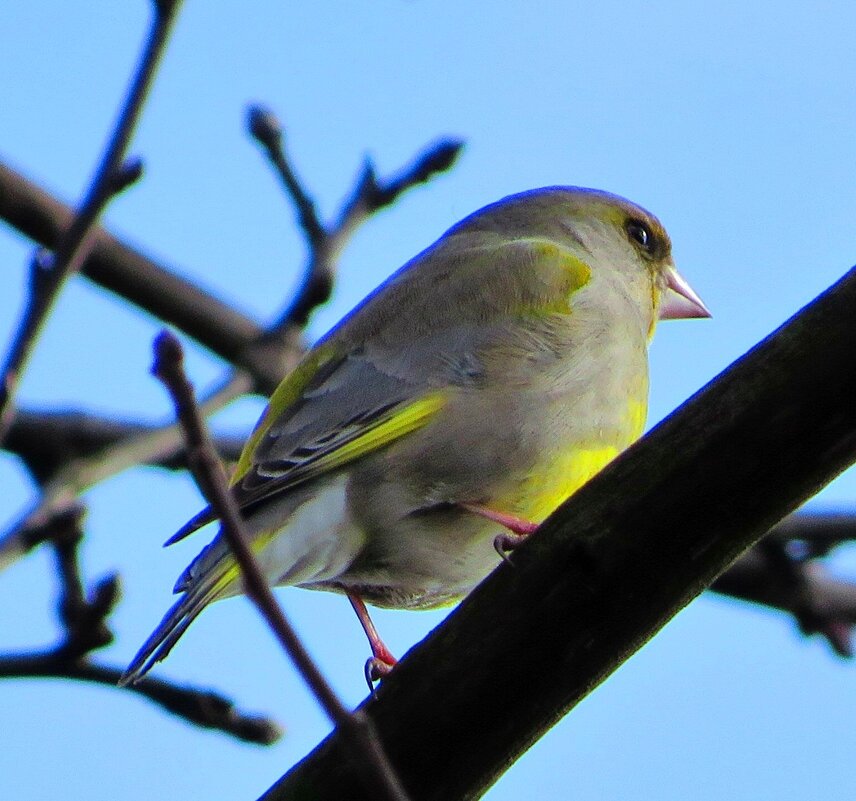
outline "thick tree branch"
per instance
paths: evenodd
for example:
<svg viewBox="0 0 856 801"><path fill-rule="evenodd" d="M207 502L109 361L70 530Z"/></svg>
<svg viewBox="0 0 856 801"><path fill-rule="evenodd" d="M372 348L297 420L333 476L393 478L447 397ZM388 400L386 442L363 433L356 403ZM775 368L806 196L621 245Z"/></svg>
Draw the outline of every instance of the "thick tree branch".
<svg viewBox="0 0 856 801"><path fill-rule="evenodd" d="M40 253L33 259L28 303L20 326L14 335L12 345L0 373L0 443L4 438L13 417L14 396L22 373L42 327L67 279L80 270L90 251L97 221L111 199L140 177L142 169L140 162L124 163L125 154L180 4L179 0L159 0L155 5L153 22L139 63L115 128L82 204L61 238L52 258Z"/></svg>
<svg viewBox="0 0 856 801"><path fill-rule="evenodd" d="M515 759L768 530L856 459L856 269L731 367L581 489L475 591L425 641L409 652L363 708L374 721L404 782L416 799L476 799ZM369 798L355 783L336 732L264 795L265 800Z"/></svg>

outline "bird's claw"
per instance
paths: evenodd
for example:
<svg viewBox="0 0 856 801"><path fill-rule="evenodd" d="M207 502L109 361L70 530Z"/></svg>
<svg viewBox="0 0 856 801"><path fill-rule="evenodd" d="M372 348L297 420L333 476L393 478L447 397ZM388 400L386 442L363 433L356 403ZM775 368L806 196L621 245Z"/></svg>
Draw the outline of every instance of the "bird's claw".
<svg viewBox="0 0 856 801"><path fill-rule="evenodd" d="M375 683L386 677L390 673L394 666L374 655L365 662L364 672L367 684L371 693L375 694Z"/></svg>
<svg viewBox="0 0 856 801"><path fill-rule="evenodd" d="M527 539L526 535L517 534L508 532L503 532L495 537L493 543L495 549L502 559L510 563L510 556L513 551Z"/></svg>

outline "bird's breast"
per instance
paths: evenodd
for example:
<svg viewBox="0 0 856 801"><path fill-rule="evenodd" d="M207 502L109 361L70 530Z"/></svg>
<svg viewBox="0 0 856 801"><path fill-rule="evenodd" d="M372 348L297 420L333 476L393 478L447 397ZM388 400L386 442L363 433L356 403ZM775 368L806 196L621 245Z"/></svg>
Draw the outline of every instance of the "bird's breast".
<svg viewBox="0 0 856 801"><path fill-rule="evenodd" d="M512 499L508 511L526 520L540 523L642 434L647 413L647 397L641 393L631 393L619 402L611 399L598 410L592 410L592 424L580 426L580 407L554 410L554 418L542 421L545 431L543 446L531 467L519 485L516 498Z"/></svg>

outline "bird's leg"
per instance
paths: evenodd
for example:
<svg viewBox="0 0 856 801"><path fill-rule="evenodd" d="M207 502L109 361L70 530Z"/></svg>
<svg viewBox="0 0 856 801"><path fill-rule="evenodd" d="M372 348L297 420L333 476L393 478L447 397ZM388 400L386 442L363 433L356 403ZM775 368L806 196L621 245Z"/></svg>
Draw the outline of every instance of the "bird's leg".
<svg viewBox="0 0 856 801"><path fill-rule="evenodd" d="M497 551L504 559L530 535L538 528L538 524L506 513L498 512L476 504L463 502L458 504L461 508L504 526L508 531L498 535L494 540L494 546Z"/></svg>
<svg viewBox="0 0 856 801"><path fill-rule="evenodd" d="M366 679L370 689L373 690L373 683L389 674L397 661L380 637L370 617L367 609L363 601L357 594L347 591L347 596L369 641L373 656L366 662L365 671Z"/></svg>

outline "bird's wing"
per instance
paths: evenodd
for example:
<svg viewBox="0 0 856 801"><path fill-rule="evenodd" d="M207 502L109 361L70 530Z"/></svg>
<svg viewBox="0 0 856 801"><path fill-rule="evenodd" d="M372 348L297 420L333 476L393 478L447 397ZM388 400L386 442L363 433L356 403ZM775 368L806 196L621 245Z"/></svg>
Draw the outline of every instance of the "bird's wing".
<svg viewBox="0 0 856 801"><path fill-rule="evenodd" d="M240 509L246 509L272 496L343 466L425 425L443 407L445 395L441 390L429 388L419 381L409 381L386 372L358 349L343 356L322 345L310 352L304 360L283 382L271 398L267 409L247 443L231 481L231 489ZM208 507L184 525L166 544L174 544L215 518Z"/></svg>

